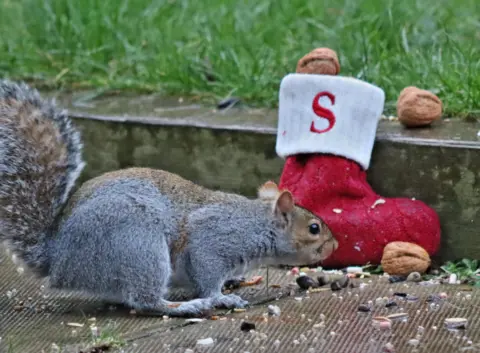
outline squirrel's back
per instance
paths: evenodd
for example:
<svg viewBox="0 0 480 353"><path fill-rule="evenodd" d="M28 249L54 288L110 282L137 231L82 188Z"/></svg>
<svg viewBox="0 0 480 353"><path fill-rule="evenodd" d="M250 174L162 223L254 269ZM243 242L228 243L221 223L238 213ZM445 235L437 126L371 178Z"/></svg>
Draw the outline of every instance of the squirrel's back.
<svg viewBox="0 0 480 353"><path fill-rule="evenodd" d="M196 208L197 205L204 205L212 203L238 200L246 198L239 195L223 192L211 190L194 183L178 175L163 170L147 168L134 167L108 172L96 177L84 183L71 197L65 210L63 218L66 218L76 206L80 200L88 198L93 192L109 182L116 180L125 180L129 179L144 180L155 186L159 192L174 201L176 205L186 212L190 208Z"/></svg>
<svg viewBox="0 0 480 353"><path fill-rule="evenodd" d="M47 264L45 244L55 220L68 198L74 184L84 166L81 155L82 147L79 134L72 124L65 111L57 109L53 101L43 100L37 91L22 83L18 84L7 80L0 80L0 237L9 242L15 254L19 255L28 265L39 272L45 272Z"/></svg>

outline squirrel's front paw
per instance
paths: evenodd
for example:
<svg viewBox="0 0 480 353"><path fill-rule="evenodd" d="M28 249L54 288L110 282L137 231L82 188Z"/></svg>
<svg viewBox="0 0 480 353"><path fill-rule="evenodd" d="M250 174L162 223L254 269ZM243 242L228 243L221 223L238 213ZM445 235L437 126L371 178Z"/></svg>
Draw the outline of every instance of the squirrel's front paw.
<svg viewBox="0 0 480 353"><path fill-rule="evenodd" d="M222 295L215 297L212 301L214 306L218 308L225 308L229 309L238 308L244 308L248 305L248 301L244 300L239 296L234 294L230 294L228 295Z"/></svg>

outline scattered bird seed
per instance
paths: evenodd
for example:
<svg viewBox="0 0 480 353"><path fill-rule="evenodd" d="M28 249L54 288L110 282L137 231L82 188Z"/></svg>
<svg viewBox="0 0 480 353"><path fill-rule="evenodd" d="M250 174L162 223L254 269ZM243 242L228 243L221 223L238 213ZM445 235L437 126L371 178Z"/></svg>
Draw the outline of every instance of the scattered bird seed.
<svg viewBox="0 0 480 353"><path fill-rule="evenodd" d="M395 347L389 342L385 344L384 349L383 349L385 353L394 353L395 351Z"/></svg>
<svg viewBox="0 0 480 353"><path fill-rule="evenodd" d="M345 276L341 277L338 281L339 285L343 288L344 288L348 287L349 283L350 280L348 276Z"/></svg>
<svg viewBox="0 0 480 353"><path fill-rule="evenodd" d="M263 276L260 276L256 275L258 276L254 276L248 281L244 281L240 283L241 288L242 287L253 286L257 285L263 280Z"/></svg>
<svg viewBox="0 0 480 353"><path fill-rule="evenodd" d="M386 317L374 317L372 321L372 324L373 326L382 330L387 330L391 329L392 321Z"/></svg>
<svg viewBox="0 0 480 353"><path fill-rule="evenodd" d="M385 204L386 202L386 200L382 199L378 199L378 201L377 199L371 207L373 210L377 205L381 204Z"/></svg>
<svg viewBox="0 0 480 353"><path fill-rule="evenodd" d="M402 313L396 313L388 315L387 318L391 320L404 319L408 317L408 314L406 313Z"/></svg>
<svg viewBox="0 0 480 353"><path fill-rule="evenodd" d="M196 345L199 346L205 347L206 346L212 346L214 344L214 340L213 339L209 337L210 338L201 339L197 340Z"/></svg>
<svg viewBox="0 0 480 353"><path fill-rule="evenodd" d="M465 329L468 321L466 318L448 318L446 319L445 320L445 324L448 329Z"/></svg>
<svg viewBox="0 0 480 353"><path fill-rule="evenodd" d="M358 311L361 312L370 312L371 310L370 306L365 304L362 304L358 306Z"/></svg>
<svg viewBox="0 0 480 353"><path fill-rule="evenodd" d="M450 284L457 284L457 275L455 273L451 273L453 274L450 274L448 282Z"/></svg>
<svg viewBox="0 0 480 353"><path fill-rule="evenodd" d="M398 306L398 305L395 301L391 300L389 301L385 304L386 309L387 308L389 308Z"/></svg>
<svg viewBox="0 0 480 353"><path fill-rule="evenodd" d="M408 342L408 344L414 346L418 346L420 342L418 339L410 339Z"/></svg>
<svg viewBox="0 0 480 353"><path fill-rule="evenodd" d="M197 323L205 321L205 319L197 318L188 318L190 319L186 319L185 322L190 323Z"/></svg>
<svg viewBox="0 0 480 353"><path fill-rule="evenodd" d="M330 286L332 291L338 291L342 289L342 287L338 281L333 281L335 282L332 282Z"/></svg>
<svg viewBox="0 0 480 353"><path fill-rule="evenodd" d="M70 323L65 324L70 327L75 327L80 328L84 326L84 324L72 322Z"/></svg>
<svg viewBox="0 0 480 353"><path fill-rule="evenodd" d="M272 305L270 305L266 308L268 309L268 314L272 316L280 316L281 312L280 308L278 306Z"/></svg>
<svg viewBox="0 0 480 353"><path fill-rule="evenodd" d="M431 294L427 296L426 301L427 302L434 302L440 300L440 297L438 295L434 294Z"/></svg>
<svg viewBox="0 0 480 353"><path fill-rule="evenodd" d="M389 276L388 280L389 280L390 283L394 283L403 282L406 280L406 277L402 276Z"/></svg>
<svg viewBox="0 0 480 353"><path fill-rule="evenodd" d="M304 275L302 276L297 277L296 282L299 287L304 290L308 290L308 289L317 287L318 285L311 277Z"/></svg>
<svg viewBox="0 0 480 353"><path fill-rule="evenodd" d="M330 283L330 278L327 274L323 274L319 276L318 275L317 280L320 286L322 286L326 285Z"/></svg>
<svg viewBox="0 0 480 353"><path fill-rule="evenodd" d="M350 266L352 267L347 267L346 270L347 273L351 273L355 274L359 273L363 273L363 271L362 267L354 266Z"/></svg>
<svg viewBox="0 0 480 353"><path fill-rule="evenodd" d="M253 323L247 322L243 321L245 322L242 322L241 327L240 326L241 331L245 332L249 332L256 329L256 325Z"/></svg>
<svg viewBox="0 0 480 353"><path fill-rule="evenodd" d="M418 282L422 281L422 277L420 273L418 272L413 272L408 275L406 280L410 282Z"/></svg>
<svg viewBox="0 0 480 353"><path fill-rule="evenodd" d="M358 288L359 286L359 285L358 281L352 280L351 279L349 286L349 288Z"/></svg>
<svg viewBox="0 0 480 353"><path fill-rule="evenodd" d="M332 289L325 287L327 288L316 288L310 289L306 292L309 293L315 293L327 291L329 291Z"/></svg>

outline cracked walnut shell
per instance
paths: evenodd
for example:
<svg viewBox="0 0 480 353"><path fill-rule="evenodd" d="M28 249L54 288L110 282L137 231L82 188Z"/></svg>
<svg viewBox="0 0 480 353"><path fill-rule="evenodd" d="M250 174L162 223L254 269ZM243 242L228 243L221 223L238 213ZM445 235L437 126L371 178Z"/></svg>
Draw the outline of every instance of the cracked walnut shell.
<svg viewBox="0 0 480 353"><path fill-rule="evenodd" d="M430 124L441 117L443 108L441 100L434 94L428 91L420 89L411 85L402 90L397 101L397 114L399 119L402 124L408 127L426 126Z"/></svg>
<svg viewBox="0 0 480 353"><path fill-rule="evenodd" d="M413 243L396 241L398 242L391 242L385 246L381 263L383 270L390 275L403 276L407 276L413 272L425 273L431 263L430 255L420 246Z"/></svg>
<svg viewBox="0 0 480 353"><path fill-rule="evenodd" d="M338 58L336 52L328 48L317 48L309 53L303 57L298 61L296 71L297 73L310 74L337 75L340 71L340 66Z"/></svg>

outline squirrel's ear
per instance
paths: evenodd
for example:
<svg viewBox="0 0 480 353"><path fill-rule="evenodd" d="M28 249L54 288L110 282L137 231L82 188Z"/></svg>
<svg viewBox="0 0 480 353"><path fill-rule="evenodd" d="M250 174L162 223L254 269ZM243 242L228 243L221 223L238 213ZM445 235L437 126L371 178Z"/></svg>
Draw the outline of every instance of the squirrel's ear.
<svg viewBox="0 0 480 353"><path fill-rule="evenodd" d="M260 199L267 200L273 200L278 197L279 191L278 186L272 181L268 181L259 188L258 192L258 196Z"/></svg>
<svg viewBox="0 0 480 353"><path fill-rule="evenodd" d="M293 211L295 204L294 206L294 201L293 196L289 191L285 190L280 193L275 202L275 210L276 210L282 213L289 213Z"/></svg>

